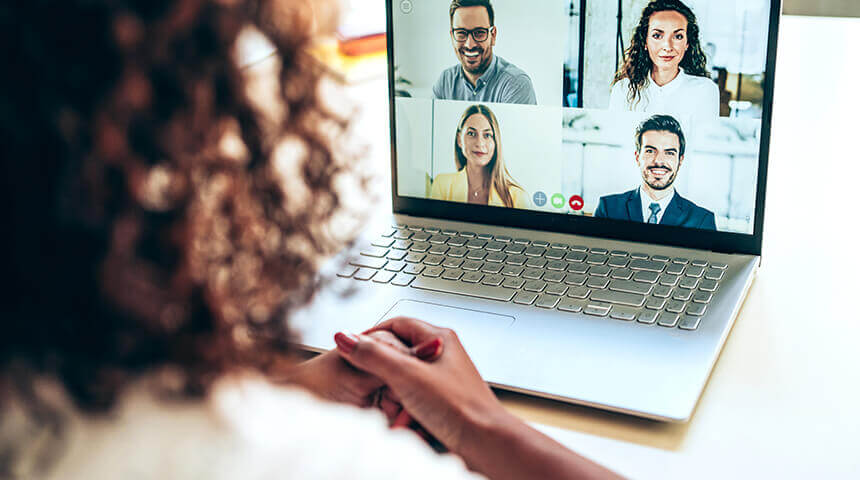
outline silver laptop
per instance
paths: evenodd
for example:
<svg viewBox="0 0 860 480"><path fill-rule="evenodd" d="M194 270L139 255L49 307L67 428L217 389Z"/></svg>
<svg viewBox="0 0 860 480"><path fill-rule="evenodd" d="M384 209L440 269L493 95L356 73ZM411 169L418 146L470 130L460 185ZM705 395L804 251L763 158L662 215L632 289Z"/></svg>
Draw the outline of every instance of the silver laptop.
<svg viewBox="0 0 860 480"><path fill-rule="evenodd" d="M387 0L391 124L393 213L388 221L371 229L331 289L293 320L307 349L332 349L332 335L339 330L359 332L384 319L404 314L455 329L484 378L494 387L660 420L682 422L691 416L760 264L777 33L781 2L768 0L670 0L621 2L481 0ZM351 289L356 293L345 298L333 291Z"/></svg>

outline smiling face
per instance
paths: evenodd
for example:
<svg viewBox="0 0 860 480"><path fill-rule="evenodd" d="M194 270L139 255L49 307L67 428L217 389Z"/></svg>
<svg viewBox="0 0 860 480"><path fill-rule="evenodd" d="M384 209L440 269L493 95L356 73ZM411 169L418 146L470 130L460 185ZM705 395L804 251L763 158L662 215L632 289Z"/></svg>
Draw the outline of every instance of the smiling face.
<svg viewBox="0 0 860 480"><path fill-rule="evenodd" d="M476 113L468 117L461 127L457 140L457 144L465 157L467 161L467 166L482 168L490 164L495 154L496 150L495 135L491 123L484 115Z"/></svg>
<svg viewBox="0 0 860 480"><path fill-rule="evenodd" d="M457 8L452 19L452 31L463 29L470 31L480 28L488 29L487 38L480 42L476 41L473 35L468 35L460 42L453 33L451 35L452 43L456 54L464 70L468 73L474 75L482 75L488 68L492 59L493 46L495 45L497 29L491 25L488 11L482 6Z"/></svg>
<svg viewBox="0 0 860 480"><path fill-rule="evenodd" d="M663 11L654 13L650 16L646 44L649 56L655 69L662 70L668 69L677 71L689 47L687 34L688 22L684 15L676 11Z"/></svg>
<svg viewBox="0 0 860 480"><path fill-rule="evenodd" d="M661 191L671 187L675 180L684 157L680 153L680 140L677 134L667 131L652 131L643 132L640 151L636 153L636 161L641 173L644 182L647 186L656 191Z"/></svg>

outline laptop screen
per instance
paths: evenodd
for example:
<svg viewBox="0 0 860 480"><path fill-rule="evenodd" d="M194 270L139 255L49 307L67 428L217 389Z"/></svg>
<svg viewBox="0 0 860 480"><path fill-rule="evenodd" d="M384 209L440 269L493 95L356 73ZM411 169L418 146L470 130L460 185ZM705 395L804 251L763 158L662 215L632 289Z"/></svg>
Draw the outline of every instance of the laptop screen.
<svg viewBox="0 0 860 480"><path fill-rule="evenodd" d="M771 0L627 0L621 1L551 0L392 0L392 27L394 74L394 123L396 135L396 194L402 197L465 203L752 235L754 231L771 8Z"/></svg>

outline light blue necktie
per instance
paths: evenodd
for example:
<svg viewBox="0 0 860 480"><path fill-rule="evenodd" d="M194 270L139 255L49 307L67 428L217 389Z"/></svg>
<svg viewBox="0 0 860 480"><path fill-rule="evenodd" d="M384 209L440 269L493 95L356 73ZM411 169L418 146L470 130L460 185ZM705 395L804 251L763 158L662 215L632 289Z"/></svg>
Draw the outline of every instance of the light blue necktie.
<svg viewBox="0 0 860 480"><path fill-rule="evenodd" d="M652 203L648 206L651 211L651 214L647 222L649 224L658 224L658 218L657 216L661 209L660 205L657 203Z"/></svg>

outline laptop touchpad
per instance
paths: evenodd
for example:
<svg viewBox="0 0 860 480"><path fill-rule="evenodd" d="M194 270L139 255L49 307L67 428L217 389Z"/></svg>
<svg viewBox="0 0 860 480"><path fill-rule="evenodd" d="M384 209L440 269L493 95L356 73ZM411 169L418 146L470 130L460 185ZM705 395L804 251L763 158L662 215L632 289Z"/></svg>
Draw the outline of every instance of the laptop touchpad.
<svg viewBox="0 0 860 480"><path fill-rule="evenodd" d="M401 300L392 307L380 320L381 321L401 316L415 318L440 327L450 328L456 332L458 337L476 365L484 365L483 359L490 359L504 354L500 340L503 336L503 332L514 324L515 318L511 316L418 301L410 300Z"/></svg>

